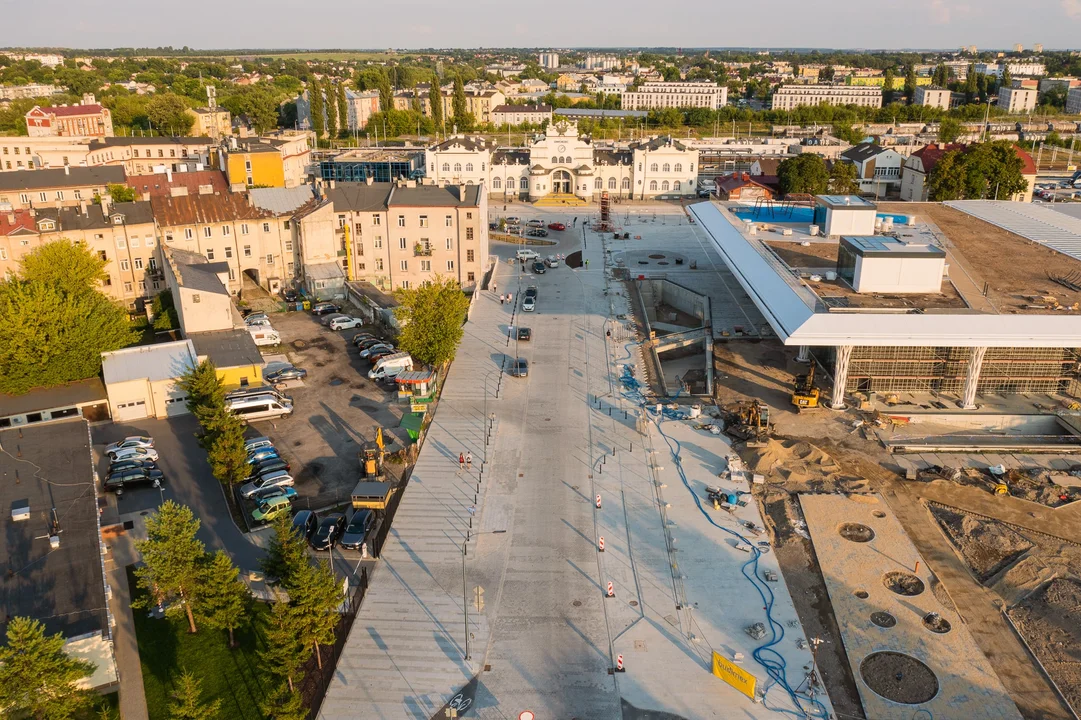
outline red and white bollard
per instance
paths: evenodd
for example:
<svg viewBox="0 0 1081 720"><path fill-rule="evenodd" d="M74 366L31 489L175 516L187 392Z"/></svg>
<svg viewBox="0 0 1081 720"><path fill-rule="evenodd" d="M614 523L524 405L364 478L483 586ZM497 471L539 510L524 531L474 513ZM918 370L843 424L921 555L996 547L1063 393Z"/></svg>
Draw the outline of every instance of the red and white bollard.
<svg viewBox="0 0 1081 720"><path fill-rule="evenodd" d="M602 506L601 494L600 496L599 492L596 496L595 501L595 505L597 509L600 509Z"/></svg>
<svg viewBox="0 0 1081 720"><path fill-rule="evenodd" d="M616 659L616 669L615 667L616 672L625 672L623 657L620 653Z"/></svg>
<svg viewBox="0 0 1081 720"><path fill-rule="evenodd" d="M598 551L603 553L605 549L604 544L604 540L603 536L600 536L598 542Z"/></svg>
<svg viewBox="0 0 1081 720"><path fill-rule="evenodd" d="M614 587L613 582L609 581L607 584L606 597L611 598L615 598Z"/></svg>

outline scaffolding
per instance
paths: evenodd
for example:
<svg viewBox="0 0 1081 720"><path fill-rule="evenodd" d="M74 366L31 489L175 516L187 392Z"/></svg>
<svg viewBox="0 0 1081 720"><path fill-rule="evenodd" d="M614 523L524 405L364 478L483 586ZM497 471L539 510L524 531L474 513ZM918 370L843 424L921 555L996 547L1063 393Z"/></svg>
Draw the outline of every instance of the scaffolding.
<svg viewBox="0 0 1081 720"><path fill-rule="evenodd" d="M942 347L862 346L853 348L845 389L850 392L934 392L957 393L963 392L971 349L963 347ZM1081 356L1076 348L988 348L982 364L977 392L1005 394L1036 393L1060 393L1075 394L1081 367Z"/></svg>

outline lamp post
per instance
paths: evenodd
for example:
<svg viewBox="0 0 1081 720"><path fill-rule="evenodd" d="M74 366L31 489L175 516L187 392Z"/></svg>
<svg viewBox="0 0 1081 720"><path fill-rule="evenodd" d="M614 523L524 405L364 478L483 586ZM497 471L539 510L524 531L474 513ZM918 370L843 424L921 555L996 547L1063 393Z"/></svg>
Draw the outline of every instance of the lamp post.
<svg viewBox="0 0 1081 720"><path fill-rule="evenodd" d="M472 536L496 534L503 534L508 532L504 529L474 533L468 529L462 545L462 570L463 592L463 612L465 639L465 655L464 659L468 662L471 658L470 649L470 635L468 627L468 598L466 568L466 563L467 545Z"/></svg>

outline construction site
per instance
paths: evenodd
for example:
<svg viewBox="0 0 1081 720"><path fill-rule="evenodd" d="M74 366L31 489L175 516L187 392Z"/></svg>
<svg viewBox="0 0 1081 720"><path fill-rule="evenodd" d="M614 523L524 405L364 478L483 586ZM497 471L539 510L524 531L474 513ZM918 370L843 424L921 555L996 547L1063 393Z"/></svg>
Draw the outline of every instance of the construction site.
<svg viewBox="0 0 1081 720"><path fill-rule="evenodd" d="M912 203L859 209L845 218L849 201L830 197L812 209L814 224L784 220L783 208L768 222L713 201L689 206L690 228L658 228L606 241L609 265L638 305L634 318L644 338L642 356L655 394L693 408L703 430L722 427L754 480L750 487L807 638L821 638L816 661L838 717L908 718L920 710L935 718L1077 718L1081 698L1081 419L1079 294L1070 278L1081 278L1081 259L976 214L985 210ZM692 332L709 338L678 358L689 369L707 346L711 386L672 383L670 346ZM696 306L670 300L678 296L700 298Z"/></svg>

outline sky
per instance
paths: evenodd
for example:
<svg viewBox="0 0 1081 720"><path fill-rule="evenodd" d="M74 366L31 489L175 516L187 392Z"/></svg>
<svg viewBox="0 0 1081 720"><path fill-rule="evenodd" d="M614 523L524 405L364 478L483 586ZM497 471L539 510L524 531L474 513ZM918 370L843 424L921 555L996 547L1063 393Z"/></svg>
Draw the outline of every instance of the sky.
<svg viewBox="0 0 1081 720"><path fill-rule="evenodd" d="M761 3L726 0L676 4L645 0L545 0L539 3L498 0L393 0L375 3L368 0L321 0L310 5L289 0L262 0L258 3L187 0L181 4L138 0L114 0L92 9L69 0L0 0L0 18L17 33L7 33L0 43L79 48L186 46L194 48L313 48L380 49L514 47L685 47L957 48L963 45L1001 49L1041 42L1046 49L1081 48L1081 0L862 0L770 0Z"/></svg>

